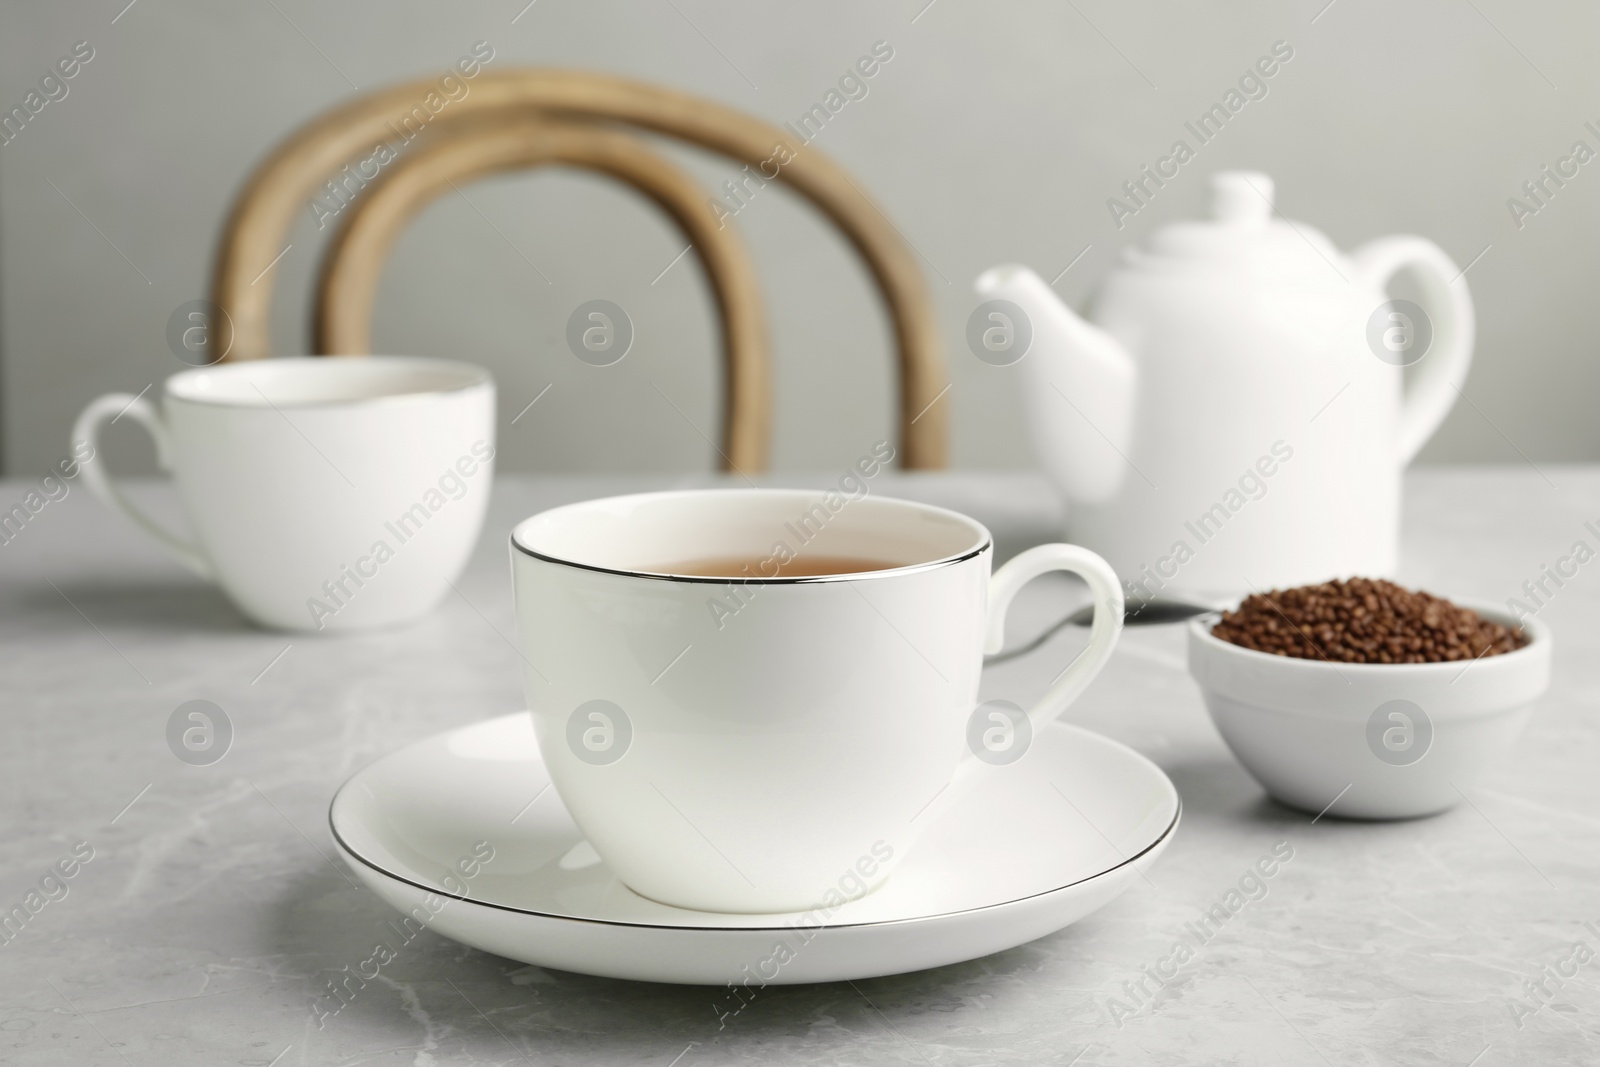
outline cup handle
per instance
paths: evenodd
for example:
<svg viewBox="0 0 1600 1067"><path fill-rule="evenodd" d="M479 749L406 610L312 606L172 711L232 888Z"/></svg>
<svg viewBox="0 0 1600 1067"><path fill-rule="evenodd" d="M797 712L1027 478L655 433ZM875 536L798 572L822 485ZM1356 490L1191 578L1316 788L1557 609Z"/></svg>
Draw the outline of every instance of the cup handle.
<svg viewBox="0 0 1600 1067"><path fill-rule="evenodd" d="M156 407L142 397L125 394L107 394L91 402L78 417L72 432L72 441L75 448L82 442L91 446L90 456L100 454L98 436L101 425L126 415L144 427L154 439L158 463L164 471L170 471L170 440L166 425ZM214 569L198 547L157 523L135 507L115 485L101 464L84 463L80 468L84 484L108 508L122 513L162 544L195 573L208 580L215 581Z"/></svg>
<svg viewBox="0 0 1600 1067"><path fill-rule="evenodd" d="M995 654L1003 649L1005 619L1011 602L1020 589L1035 578L1050 571L1066 571L1082 577L1090 587L1094 611L1089 643L1056 679L1046 693L1026 711L1035 733L1057 718L1096 677L1110 657L1123 628L1125 603L1124 594L1113 568L1100 555L1079 546L1057 543L1042 545L1022 552L996 571L990 582L988 628L985 654Z"/></svg>
<svg viewBox="0 0 1600 1067"><path fill-rule="evenodd" d="M1069 571L1087 580L1095 609L1088 646L1065 668L1042 697L1026 711L1032 733L1037 735L1064 711L1094 679L1107 662L1123 629L1125 598L1114 570L1100 555L1079 546L1055 543L1038 546L1019 554L993 574L990 583L985 654L995 654L1003 648L1005 616L1017 592L1032 579L1051 571ZM947 810L964 802L975 784L997 769L980 759L975 749L967 749L960 760L951 779L913 818L913 834L938 820L926 813Z"/></svg>

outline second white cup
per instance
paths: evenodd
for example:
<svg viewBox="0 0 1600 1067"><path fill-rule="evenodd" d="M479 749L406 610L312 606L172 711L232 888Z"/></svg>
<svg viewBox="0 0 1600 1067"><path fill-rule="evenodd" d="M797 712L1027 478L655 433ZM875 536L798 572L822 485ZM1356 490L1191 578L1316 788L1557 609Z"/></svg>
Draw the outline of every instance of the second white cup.
<svg viewBox="0 0 1600 1067"><path fill-rule="evenodd" d="M155 439L158 460L175 480L193 536L171 530L132 505L104 470L104 456L82 468L85 485L109 507L126 515L197 573L219 585L245 614L263 626L296 631L346 630L394 624L416 617L436 605L465 564L478 538L491 487L495 449L495 388L488 371L470 364L436 359L375 356L271 359L203 367L167 379L159 406L140 397L112 393L88 404L73 429L73 441L96 445L102 426L123 416L143 425Z"/></svg>

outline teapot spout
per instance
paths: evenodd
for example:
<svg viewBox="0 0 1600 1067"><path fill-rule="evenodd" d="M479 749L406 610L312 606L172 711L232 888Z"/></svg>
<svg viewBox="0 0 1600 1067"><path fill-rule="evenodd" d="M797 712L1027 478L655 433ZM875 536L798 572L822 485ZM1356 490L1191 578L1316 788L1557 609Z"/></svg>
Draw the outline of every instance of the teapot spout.
<svg viewBox="0 0 1600 1067"><path fill-rule="evenodd" d="M1127 474L1138 385L1136 362L1116 338L1074 313L1036 273L1023 265L1000 265L981 274L974 286L983 299L1007 301L1019 307L1027 321L1015 325L1019 336L1025 327L1030 338L1018 365L1030 433L1039 461L1071 502L1094 505L1115 497Z"/></svg>

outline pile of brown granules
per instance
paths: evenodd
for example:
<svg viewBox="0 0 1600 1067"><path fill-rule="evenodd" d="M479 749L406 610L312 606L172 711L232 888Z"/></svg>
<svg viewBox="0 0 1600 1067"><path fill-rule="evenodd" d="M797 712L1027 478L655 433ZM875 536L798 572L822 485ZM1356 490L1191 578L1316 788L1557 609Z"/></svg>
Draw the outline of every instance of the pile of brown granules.
<svg viewBox="0 0 1600 1067"><path fill-rule="evenodd" d="M1425 592L1414 592L1380 579L1353 578L1248 596L1236 611L1226 613L1210 632L1216 637L1249 649L1280 656L1350 663L1422 663L1467 660L1513 651L1528 643L1527 636Z"/></svg>

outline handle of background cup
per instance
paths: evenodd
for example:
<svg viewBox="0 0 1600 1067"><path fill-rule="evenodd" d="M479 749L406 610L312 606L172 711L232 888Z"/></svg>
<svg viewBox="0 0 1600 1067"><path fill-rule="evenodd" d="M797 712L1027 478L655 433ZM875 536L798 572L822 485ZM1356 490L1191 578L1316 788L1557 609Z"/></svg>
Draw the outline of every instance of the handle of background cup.
<svg viewBox="0 0 1600 1067"><path fill-rule="evenodd" d="M1056 679L1044 696L1026 711L1036 734L1062 713L1094 679L1107 662L1122 631L1124 619L1124 594L1113 568L1099 555L1079 546L1057 543L1038 546L1019 554L995 572L990 582L988 629L985 652L992 655L1003 649L1005 616L1016 593L1030 581L1050 571L1066 571L1082 577L1090 587L1094 609L1089 644Z"/></svg>
<svg viewBox="0 0 1600 1067"><path fill-rule="evenodd" d="M1411 235L1376 239L1356 250L1351 257L1362 280L1382 292L1396 272L1411 267L1424 293L1429 314L1433 317L1433 341L1405 395L1398 436L1398 463L1408 465L1446 417L1459 395L1458 386L1464 382L1470 366L1475 335L1475 312L1464 275L1446 253L1431 241Z"/></svg>
<svg viewBox="0 0 1600 1067"><path fill-rule="evenodd" d="M124 394L107 394L91 402L78 417L72 432L72 443L86 442L93 447L92 455L100 455L98 435L103 423L125 416L142 425L154 439L158 463L163 470L169 470L170 444L166 426L157 408L141 397ZM197 546L173 533L147 516L132 504L110 479L103 463L83 463L80 468L84 485L110 509L121 512L166 547L182 562L202 577L214 581L213 568Z"/></svg>

